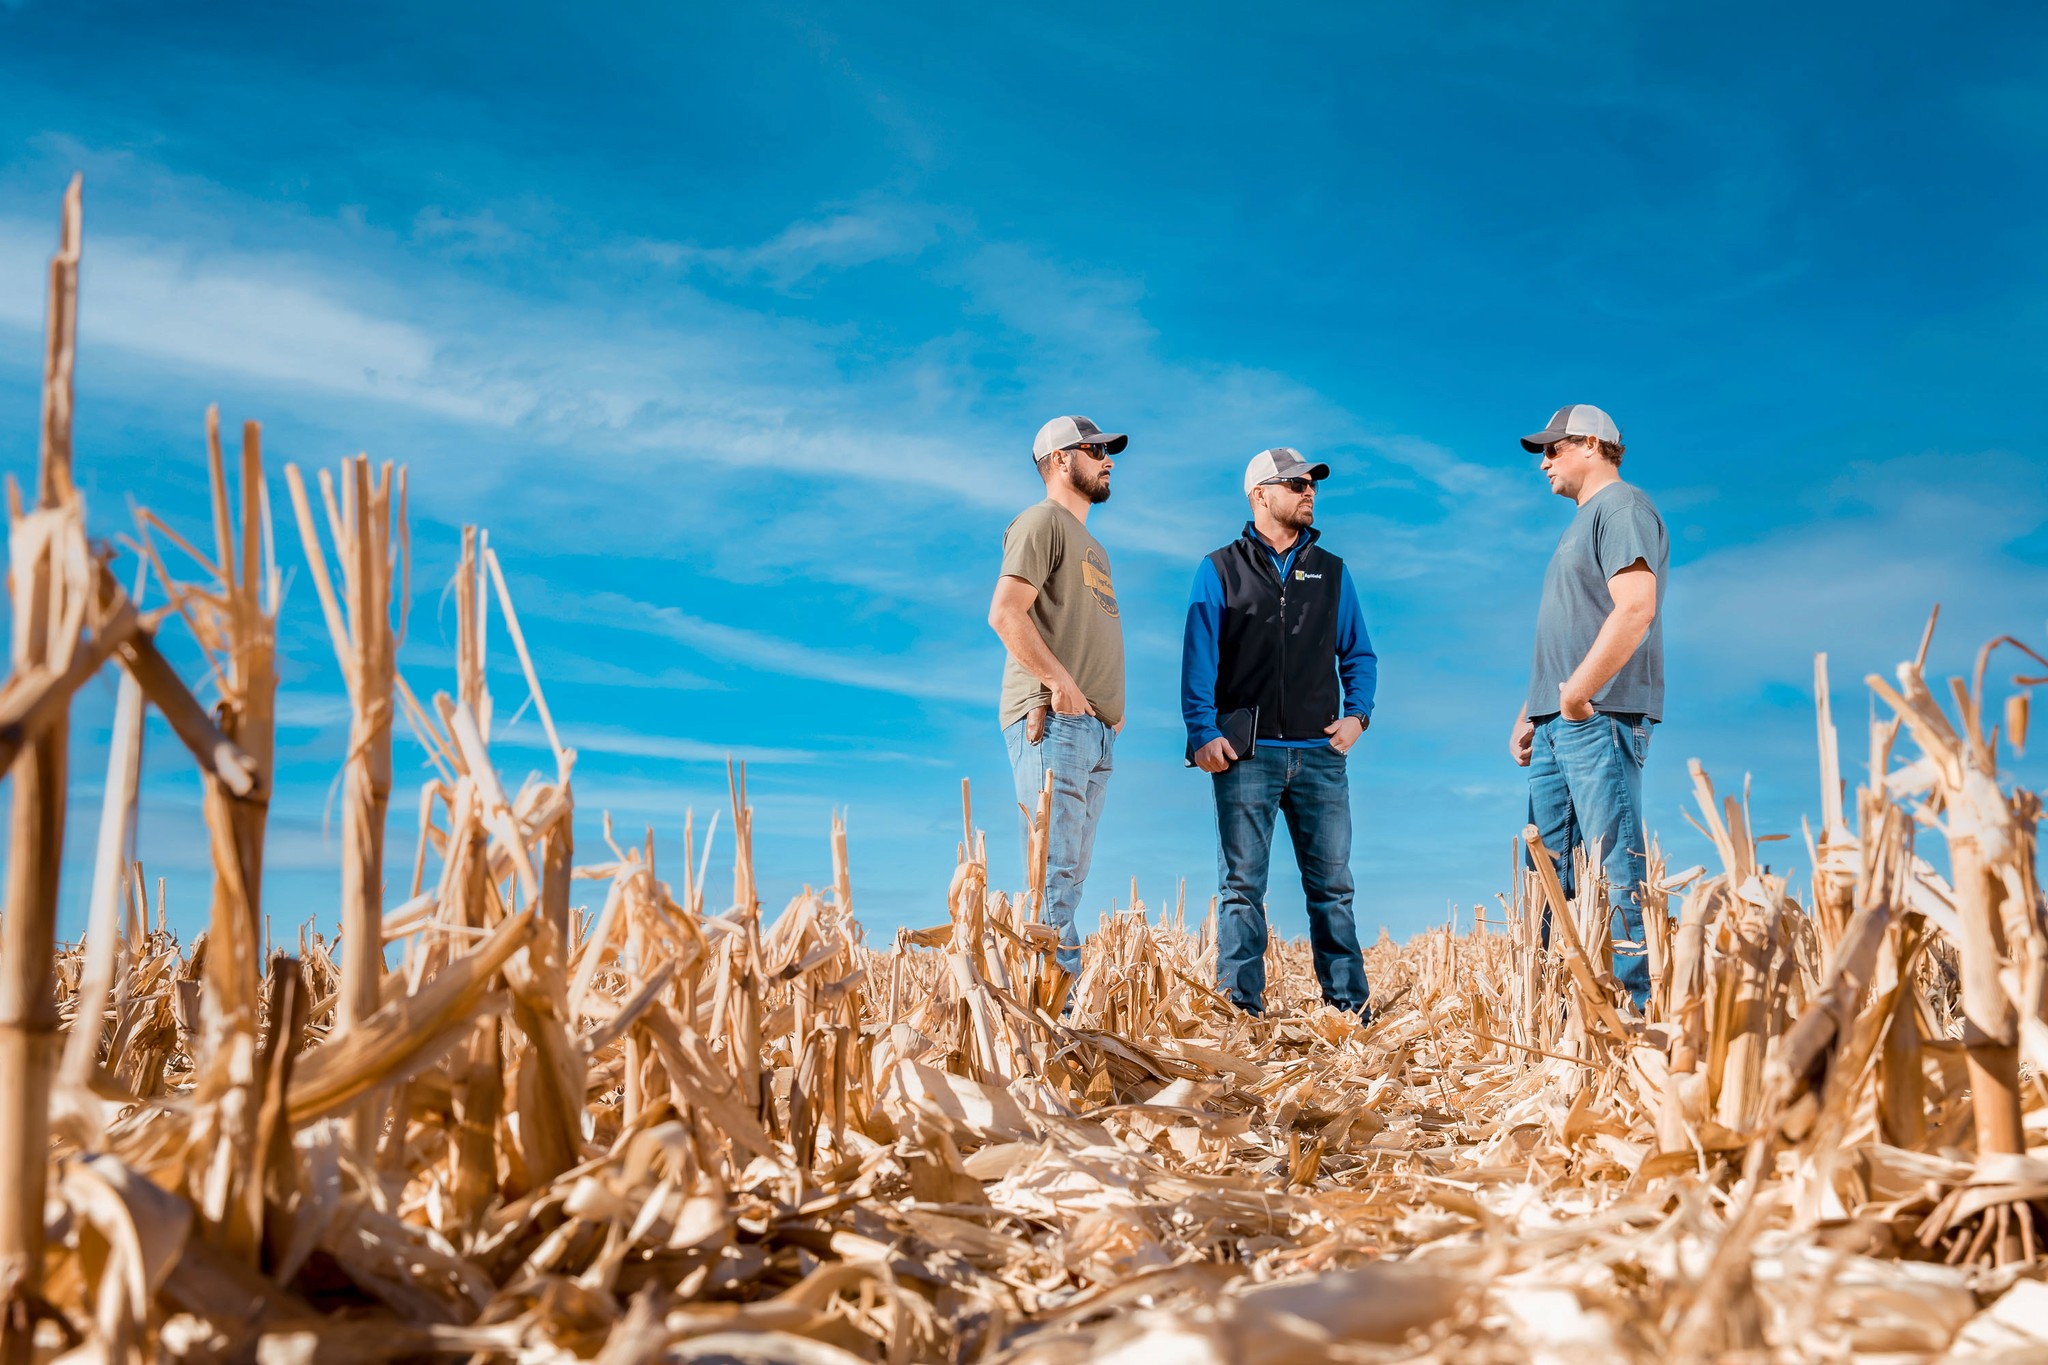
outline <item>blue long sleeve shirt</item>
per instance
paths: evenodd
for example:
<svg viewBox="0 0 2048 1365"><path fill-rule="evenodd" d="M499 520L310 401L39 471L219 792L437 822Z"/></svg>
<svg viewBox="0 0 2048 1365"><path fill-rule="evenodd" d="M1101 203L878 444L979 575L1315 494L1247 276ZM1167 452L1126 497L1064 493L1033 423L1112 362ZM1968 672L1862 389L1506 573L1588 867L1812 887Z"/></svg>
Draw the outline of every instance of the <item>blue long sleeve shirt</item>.
<svg viewBox="0 0 2048 1365"><path fill-rule="evenodd" d="M1185 623L1181 688L1183 713L1191 747L1197 749L1221 736L1215 694L1219 668L1221 627L1225 603L1223 584L1212 562L1206 556L1197 567ZM1377 663L1348 564L1342 571L1336 628L1336 661L1344 697L1343 714L1370 720L1376 691ZM1265 547L1283 581L1308 537L1302 536L1284 554ZM1261 739L1259 744L1277 747L1309 747L1328 742L1322 739Z"/></svg>

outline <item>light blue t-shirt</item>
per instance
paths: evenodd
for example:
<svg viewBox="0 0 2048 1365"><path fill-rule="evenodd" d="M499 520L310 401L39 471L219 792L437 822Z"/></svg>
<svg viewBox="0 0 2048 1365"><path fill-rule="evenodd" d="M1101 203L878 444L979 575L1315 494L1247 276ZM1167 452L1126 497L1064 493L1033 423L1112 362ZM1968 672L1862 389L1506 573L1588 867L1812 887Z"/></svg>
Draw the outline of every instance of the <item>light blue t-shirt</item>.
<svg viewBox="0 0 2048 1365"><path fill-rule="evenodd" d="M1655 574L1657 612L1641 644L1610 682L1592 700L1597 711L1610 714L1639 714L1660 721L1663 701L1662 608L1668 579L1669 541L1666 527L1647 494L1629 483L1617 481L1598 491L1578 508L1546 568L1537 624L1527 711L1532 720L1559 714L1559 688L1585 659L1614 604L1607 580L1640 559Z"/></svg>

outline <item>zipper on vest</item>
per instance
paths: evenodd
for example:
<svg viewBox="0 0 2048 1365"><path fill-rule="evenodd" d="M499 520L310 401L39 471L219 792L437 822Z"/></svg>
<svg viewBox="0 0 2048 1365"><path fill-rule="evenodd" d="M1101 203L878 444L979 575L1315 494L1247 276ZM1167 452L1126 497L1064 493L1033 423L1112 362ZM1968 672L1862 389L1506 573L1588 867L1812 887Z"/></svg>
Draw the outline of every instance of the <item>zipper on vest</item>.
<svg viewBox="0 0 2048 1365"><path fill-rule="evenodd" d="M1280 637L1278 650L1279 658L1279 688L1280 714L1276 719L1279 737L1286 738L1287 696L1287 682L1286 643L1288 632L1287 609L1287 574L1282 566L1279 570L1280 577L1279 614Z"/></svg>

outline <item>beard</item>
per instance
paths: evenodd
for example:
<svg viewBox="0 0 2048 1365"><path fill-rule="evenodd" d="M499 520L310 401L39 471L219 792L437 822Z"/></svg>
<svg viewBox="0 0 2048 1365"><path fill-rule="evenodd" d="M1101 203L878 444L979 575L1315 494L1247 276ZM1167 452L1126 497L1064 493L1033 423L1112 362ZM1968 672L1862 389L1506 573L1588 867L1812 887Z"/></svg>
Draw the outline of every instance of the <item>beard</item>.
<svg viewBox="0 0 2048 1365"><path fill-rule="evenodd" d="M1089 500L1092 506L1107 502L1111 494L1108 474L1104 472L1090 477L1077 467L1069 466L1068 477L1071 486Z"/></svg>
<svg viewBox="0 0 2048 1365"><path fill-rule="evenodd" d="M1297 532L1308 529L1313 525L1314 509L1312 504L1304 501L1297 504L1292 511L1277 517L1282 526Z"/></svg>

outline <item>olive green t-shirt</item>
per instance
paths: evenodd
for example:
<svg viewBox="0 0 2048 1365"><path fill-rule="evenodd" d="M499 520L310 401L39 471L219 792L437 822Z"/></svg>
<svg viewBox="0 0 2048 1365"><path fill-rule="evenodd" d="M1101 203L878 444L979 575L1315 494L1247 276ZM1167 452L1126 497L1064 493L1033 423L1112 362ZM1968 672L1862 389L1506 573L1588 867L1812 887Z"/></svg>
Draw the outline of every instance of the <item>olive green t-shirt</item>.
<svg viewBox="0 0 2048 1365"><path fill-rule="evenodd" d="M1101 720L1114 727L1123 718L1125 702L1124 657L1120 621L1107 553L1077 517L1049 498L1021 512L1005 531L1001 576L1021 578L1039 590L1028 615L1053 654L1068 671ZM1007 727L1050 698L1048 690L1012 656L1006 658L1001 695L1001 724Z"/></svg>

